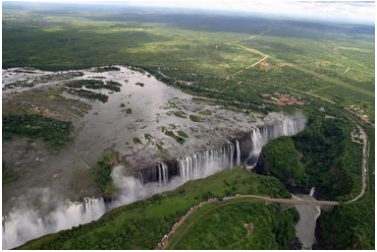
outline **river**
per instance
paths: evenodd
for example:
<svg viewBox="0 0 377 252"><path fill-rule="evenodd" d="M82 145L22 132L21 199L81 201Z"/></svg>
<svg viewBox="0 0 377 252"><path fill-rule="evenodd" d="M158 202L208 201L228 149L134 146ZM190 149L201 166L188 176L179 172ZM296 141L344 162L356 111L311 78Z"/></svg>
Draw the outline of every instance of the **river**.
<svg viewBox="0 0 377 252"><path fill-rule="evenodd" d="M296 231L296 236L299 240L302 245L302 249L311 249L314 243L316 243L315 230L316 226L316 222L321 213L320 207L306 204L294 206L299 214L299 220L295 227ZM297 198L309 200L315 200L314 196L309 195L299 194L295 194L292 198Z"/></svg>

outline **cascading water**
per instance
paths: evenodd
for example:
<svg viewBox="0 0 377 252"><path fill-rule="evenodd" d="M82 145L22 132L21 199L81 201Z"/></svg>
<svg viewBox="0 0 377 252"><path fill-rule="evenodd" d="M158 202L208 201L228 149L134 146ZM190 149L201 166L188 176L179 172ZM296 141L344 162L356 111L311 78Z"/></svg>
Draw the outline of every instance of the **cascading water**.
<svg viewBox="0 0 377 252"><path fill-rule="evenodd" d="M269 141L281 136L290 136L296 134L304 128L305 124L300 118L289 118L277 113L271 113L266 120L266 124L261 127L257 127L252 130L250 134L243 138L228 142L218 148L202 151L186 157L179 158L169 163L169 165L165 164L168 170L167 175L161 175L161 170L154 167L140 171L143 179L144 183L157 182L164 185L173 177L177 177L184 182L194 179L203 178L225 169L240 165L243 161L249 168L253 168L256 164L263 147ZM161 181L162 177L165 180Z"/></svg>
<svg viewBox="0 0 377 252"><path fill-rule="evenodd" d="M192 155L184 158L177 158L178 164L179 174L178 176L184 181L205 177L215 173L226 168L233 167L234 165L234 145L229 142L228 143L216 149L208 150L198 153Z"/></svg>
<svg viewBox="0 0 377 252"><path fill-rule="evenodd" d="M240 145L238 140L236 140L236 159L237 157L236 161L236 165L239 166L241 163L241 156Z"/></svg>
<svg viewBox="0 0 377 252"><path fill-rule="evenodd" d="M160 185L165 185L168 181L168 168L166 164L164 163L159 163L155 165L158 173L159 180L158 180Z"/></svg>
<svg viewBox="0 0 377 252"><path fill-rule="evenodd" d="M231 141L217 148L195 153L195 154L168 162L162 162L140 172L140 179L133 177L127 177L120 173L118 173L119 169L114 168L112 176L114 183L121 189L121 193L120 197L107 205L103 198L97 199L86 199L80 203L70 203L60 207L41 218L39 212L28 209L22 210L17 209L11 212L5 217L3 217L3 248L8 249L21 245L27 241L49 233L71 228L80 224L84 224L97 219L110 209L122 205L131 203L137 200L144 199L162 191L171 190L181 185L188 180L203 178L225 169L240 165L243 161L249 163L250 159L252 164L256 162L264 144L270 140L282 136L288 136L296 134L304 128L305 122L299 118L288 118L274 112L269 121L262 127L253 129L251 133L244 138Z"/></svg>
<svg viewBox="0 0 377 252"><path fill-rule="evenodd" d="M60 207L41 218L39 212L28 209L18 209L12 212L7 216L3 218L3 226L2 243L3 249L8 249L22 244L27 241L49 233L59 232L58 231L71 228L78 225L88 223L101 217L106 212L107 208L103 198L86 198L81 202L75 202L77 203L70 202Z"/></svg>
<svg viewBox="0 0 377 252"><path fill-rule="evenodd" d="M251 133L251 138L252 148L250 152L249 156L247 159L247 161L251 161L252 162L252 166L254 166L257 161L258 158L263 146L264 146L265 142L266 141L268 137L266 136L263 137L259 128L255 128ZM262 133L266 132L267 131L262 131Z"/></svg>

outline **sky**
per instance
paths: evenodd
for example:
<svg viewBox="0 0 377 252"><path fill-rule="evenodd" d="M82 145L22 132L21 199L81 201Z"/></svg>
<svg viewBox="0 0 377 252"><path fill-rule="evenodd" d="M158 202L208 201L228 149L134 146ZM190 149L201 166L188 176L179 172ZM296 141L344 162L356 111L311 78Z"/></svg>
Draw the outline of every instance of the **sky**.
<svg viewBox="0 0 377 252"><path fill-rule="evenodd" d="M63 0L59 1L45 0L38 0L38 2L53 2L76 3L127 4L125 5L159 7L180 8L201 9L215 11L228 11L244 13L255 13L305 19L312 19L349 22L364 23L375 23L375 5L374 1L290 1L278 0L272 1L262 0L258 1L242 0L132 0L118 1L114 0L110 1L92 0L93 1L83 0Z"/></svg>

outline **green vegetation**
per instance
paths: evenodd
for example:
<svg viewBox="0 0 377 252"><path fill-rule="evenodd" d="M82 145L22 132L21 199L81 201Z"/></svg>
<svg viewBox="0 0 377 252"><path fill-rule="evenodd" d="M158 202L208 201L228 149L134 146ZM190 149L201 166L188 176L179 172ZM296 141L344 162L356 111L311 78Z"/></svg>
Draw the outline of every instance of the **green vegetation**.
<svg viewBox="0 0 377 252"><path fill-rule="evenodd" d="M97 67L95 71L97 72L101 72L116 71L120 71L120 68L112 66L106 66L104 67Z"/></svg>
<svg viewBox="0 0 377 252"><path fill-rule="evenodd" d="M181 111L174 111L173 114L178 117L183 118L187 118L187 116L185 112Z"/></svg>
<svg viewBox="0 0 377 252"><path fill-rule="evenodd" d="M180 135L178 131L178 135L177 135L172 131L166 129L164 132L164 134L175 139L179 144L184 144L185 140L184 137L181 136L181 133Z"/></svg>
<svg viewBox="0 0 377 252"><path fill-rule="evenodd" d="M18 179L18 173L11 168L6 162L2 161L2 184L4 184L12 182Z"/></svg>
<svg viewBox="0 0 377 252"><path fill-rule="evenodd" d="M270 110L274 105L263 101L259 95L264 92L271 93L283 91L296 92L306 98L318 96L335 102L344 107L355 105L361 109L354 113L369 115L369 120L374 121L374 30L372 26L314 23L282 20L274 23L272 28L270 19L251 17L234 17L219 15L174 15L170 13L149 15L122 8L103 12L92 10L90 14L82 9L57 10L52 6L34 10L23 8L8 8L5 4L3 12L3 58L4 68L10 67L29 66L52 70L73 69L97 66L106 71L112 69L111 65L118 64L132 65L149 72L169 84L194 94L225 101L231 104L255 110L264 105L263 110ZM245 69L266 56L270 56L265 61L251 68Z"/></svg>
<svg viewBox="0 0 377 252"><path fill-rule="evenodd" d="M292 138L295 145L296 151L300 153L300 161L304 164L305 170L309 177L309 185L315 185L317 193L323 198L346 201L354 197L360 193L361 187L361 181L362 145L351 141L351 133L355 126L352 122L353 118L341 118L345 113L338 114L337 110L329 110L325 114L329 113L337 117L329 117L325 118L317 112L311 113L307 127L303 132ZM374 231L375 227L375 208L374 169L375 165L374 148L374 128L364 124L363 126L369 136L370 146L369 169L369 178L367 191L361 200L350 204L343 204L336 208L331 213L321 215L318 222L318 229L316 233L322 243L319 248L334 249L375 249ZM273 145L276 141L272 141L265 146ZM284 161L289 162L289 157ZM285 160L283 156L281 160Z"/></svg>
<svg viewBox="0 0 377 252"><path fill-rule="evenodd" d="M361 183L362 145L351 141L351 133L355 126L347 121L339 118L326 117L326 115L312 114L305 129L300 133L290 138L282 138L271 141L264 147L256 170L262 173L269 173L282 181L294 186L292 179L297 183L297 186L309 189L314 185L321 198L332 200L346 201L357 195L361 189Z"/></svg>
<svg viewBox="0 0 377 252"><path fill-rule="evenodd" d="M210 110L205 110L197 112L201 115L209 116L212 115L212 111Z"/></svg>
<svg viewBox="0 0 377 252"><path fill-rule="evenodd" d="M118 154L110 150L107 150L102 156L95 166L91 168L93 173L94 173L96 182L100 189L102 194L104 195L111 196L115 191L111 175L112 171L112 169L118 162Z"/></svg>
<svg viewBox="0 0 377 252"><path fill-rule="evenodd" d="M170 137L175 139L178 143L183 144L184 144L185 140L188 136L185 132L179 130L176 134L174 131L177 127L173 124L170 124L169 127L169 129L163 125L160 129L164 134ZM172 129L174 130L170 130L169 130L170 129Z"/></svg>
<svg viewBox="0 0 377 252"><path fill-rule="evenodd" d="M308 177L305 171L305 167L304 166L299 159L299 157L294 145L292 139L287 137L283 137L271 141L266 145L264 146L256 168L258 171L261 169L263 173L271 174L276 177L283 182L288 184L300 186L308 186Z"/></svg>
<svg viewBox="0 0 377 252"><path fill-rule="evenodd" d="M3 115L3 129L2 131L3 135L3 139L7 140L14 136L23 137L38 138L42 138L46 142L47 146L54 150L60 149L66 145L72 139L72 135L73 127L71 122L66 122L51 118L46 117L39 115Z"/></svg>
<svg viewBox="0 0 377 252"><path fill-rule="evenodd" d="M116 92L120 92L120 87L123 86L119 83L114 81L107 81L104 86L103 88L111 90Z"/></svg>
<svg viewBox="0 0 377 252"><path fill-rule="evenodd" d="M76 95L80 97L87 98L85 99L98 100L102 102L102 103L106 103L108 100L108 96L103 94L90 91L86 90L78 89L68 89L67 92L71 94Z"/></svg>
<svg viewBox="0 0 377 252"><path fill-rule="evenodd" d="M271 209L265 207L262 203L256 201L236 200L238 201L228 202L220 205L215 204L204 207L199 210L192 216L177 230L176 235L172 238L168 248L171 249L245 249L286 249L290 247L291 241L294 236L294 228L290 225L285 224L292 222L292 215L286 215L282 214L276 219L268 220L265 216L271 215ZM253 227L251 232L245 225L252 223ZM267 245L265 240L273 242ZM187 228L187 232L181 231Z"/></svg>
<svg viewBox="0 0 377 252"><path fill-rule="evenodd" d="M74 80L70 81L64 85L71 88L82 88L84 87L92 89L96 89L98 88L104 84L103 81L99 80L88 80L85 79L81 80Z"/></svg>
<svg viewBox="0 0 377 252"><path fill-rule="evenodd" d="M33 114L37 114L52 118L58 118L64 120L64 118L69 118L73 116L83 117L91 108L90 104L79 101L76 99L72 99L65 97L61 94L63 88L58 87L56 88L36 89L32 91L28 92L21 92L17 93L17 98L13 99L3 99L2 105L2 109L3 115L16 115Z"/></svg>
<svg viewBox="0 0 377 252"><path fill-rule="evenodd" d="M202 122L203 120L204 119L196 115L190 115L189 117L191 121L196 122Z"/></svg>
<svg viewBox="0 0 377 252"><path fill-rule="evenodd" d="M27 249L154 249L163 236L168 233L176 221L193 206L206 199L210 195L221 198L229 193L236 194L258 194L290 198L289 194L277 180L271 177L256 175L242 169L231 169L197 181L191 181L173 191L157 195L147 200L141 201L112 210L97 221L68 230L46 236L29 242L20 248ZM231 208L226 208L218 213L219 218L224 220L227 226L234 225L233 229L222 229L221 236L206 236L209 240L197 238L193 247L189 244L179 243L185 247L194 248L200 245L209 247L213 243L213 248L217 247L216 243L230 246L238 236L245 238L246 229L233 235L233 231L242 229L244 223L254 221L257 226L250 237L246 237L247 240L239 245L233 244L233 248L241 248L252 241L256 243L253 248L276 248L288 249L294 234L293 230L294 226L294 214L290 211L281 212L277 206L273 204L264 207L260 201L254 203L248 203L243 207L240 203L238 210L228 218L226 217ZM194 239L191 235L187 238ZM231 240L227 239L233 236Z"/></svg>
<svg viewBox="0 0 377 252"><path fill-rule="evenodd" d="M187 138L188 138L188 136L185 132L180 130L181 131L177 131L177 134L182 137Z"/></svg>
<svg viewBox="0 0 377 252"><path fill-rule="evenodd" d="M3 4L3 68L26 66L49 70L62 70L98 67L97 71L119 71L113 64L123 64L137 66L133 69L143 69L168 84L197 97L193 98L233 109L238 108L246 112L293 111L297 109L304 110L309 117L308 127L293 139L295 151L289 146L289 157L284 159L301 172L287 171L305 181L300 165L305 167L309 186L315 185L322 197L344 201L358 194L360 190L361 145L352 142L349 138L355 122L361 123L353 115L365 118L373 123L375 102L375 61L374 26L316 23L282 20L271 23L270 19L218 15L192 14L178 15L169 13L148 15L144 12L122 9L101 11L78 8L57 9L53 6L31 9L19 3ZM135 220L126 218L121 210L113 211L96 224L88 224L100 229L97 234L84 226L59 236L52 235L40 240L48 240L44 248L81 246L87 248L138 248L142 245L151 249L181 213L174 216L163 215L164 220L150 217L148 210L138 209L137 215L146 214ZM323 216L320 221L321 232L328 248L374 248L374 170L371 173L369 194L356 204L340 206L332 214ZM305 102L300 105L282 105L278 98L284 94L294 95ZM108 98L94 92L78 90L75 95L106 102ZM189 115L190 121L201 122L210 113L199 110L199 116ZM183 144L185 137L168 130L167 134ZM282 152L279 146L269 154L281 156ZM199 226L205 237L209 239L208 228ZM285 180L287 176L274 169L276 175ZM122 216L121 221L114 222L113 215ZM150 201L160 202L162 196L156 196ZM39 131L33 128L22 129L22 137L25 131ZM368 129L369 136L374 138L374 129ZM229 216L230 223L237 220L237 216ZM233 187L226 186L228 193L234 193ZM238 225L231 230L239 236ZM250 66L267 56L269 57L259 64ZM195 202L188 200L185 210ZM162 145L157 144L158 150L165 151ZM134 144L141 143L140 139L134 138ZM15 123L17 128L26 128L21 124ZM319 114L318 109L323 107L325 112ZM349 108L353 114L346 112L343 108ZM292 154L299 153L299 160ZM72 242L67 240L72 233ZM189 240L200 245L198 240ZM133 211L131 206L123 208ZM116 230L119 236L114 238Z"/></svg>
<svg viewBox="0 0 377 252"><path fill-rule="evenodd" d="M138 137L134 137L133 139L133 143L136 144L142 144L142 142Z"/></svg>
<svg viewBox="0 0 377 252"><path fill-rule="evenodd" d="M145 139L149 141L151 141L153 137L152 136L151 134L147 133L145 133L144 136Z"/></svg>
<svg viewBox="0 0 377 252"><path fill-rule="evenodd" d="M367 191L362 199L352 204L342 205L337 208L330 214L321 216L319 220L319 235L324 242L323 246L329 249L375 249L375 221L374 223L375 215L375 140L375 129L366 125L365 128L369 137L370 144L369 171L369 178Z"/></svg>
<svg viewBox="0 0 377 252"><path fill-rule="evenodd" d="M159 153L161 156L162 157L167 160L170 159L169 153L167 149L163 147L164 143L162 142L158 143L157 142L156 146L159 152Z"/></svg>
<svg viewBox="0 0 377 252"><path fill-rule="evenodd" d="M302 161L305 166L306 172L309 177L309 184L315 187L325 197L329 199L334 199L343 200L351 198L360 192L361 186L360 175L361 177L362 149L362 145L351 141L351 132L354 126L346 122L335 119L326 119L318 117L309 118L308 127L304 131L293 138L297 149L302 155Z"/></svg>
<svg viewBox="0 0 377 252"><path fill-rule="evenodd" d="M100 89L107 89L112 91L119 92L120 90L121 84L117 83L119 82L111 81L107 81L105 84L103 81L99 80L94 80L90 79L88 80L74 80L69 82L65 84L67 87L74 88L82 88L84 87L90 89L95 89L93 90Z"/></svg>

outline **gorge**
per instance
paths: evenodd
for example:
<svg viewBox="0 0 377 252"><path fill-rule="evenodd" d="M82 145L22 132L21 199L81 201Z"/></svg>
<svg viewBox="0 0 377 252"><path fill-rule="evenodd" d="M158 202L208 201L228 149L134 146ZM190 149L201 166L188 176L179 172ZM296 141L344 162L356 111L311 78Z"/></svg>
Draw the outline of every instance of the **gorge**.
<svg viewBox="0 0 377 252"><path fill-rule="evenodd" d="M124 176L124 166L118 166L113 169L112 176L114 184L121 190L119 196L110 201L103 198L87 198L80 202L69 202L61 203L53 210L43 216L39 211L22 207L14 209L3 219L3 248L11 248L21 245L27 241L44 235L90 222L97 219L107 211L121 205L128 204L138 200L144 199L158 193L176 188L188 181L205 177L226 169L238 166L243 163L251 167L256 164L260 152L264 144L271 140L281 136L291 136L304 129L306 120L304 116L298 113L290 117L279 113L270 113L264 120L266 124L239 138L231 140L216 148L197 152L187 156L178 158L170 161L160 162L150 167L139 170L138 176Z"/></svg>

